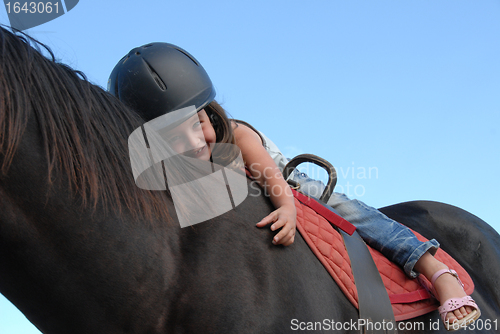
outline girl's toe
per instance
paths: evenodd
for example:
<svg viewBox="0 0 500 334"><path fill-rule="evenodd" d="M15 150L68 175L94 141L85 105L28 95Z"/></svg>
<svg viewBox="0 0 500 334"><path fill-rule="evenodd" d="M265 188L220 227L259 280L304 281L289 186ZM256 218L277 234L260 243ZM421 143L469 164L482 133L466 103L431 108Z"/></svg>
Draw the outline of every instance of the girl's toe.
<svg viewBox="0 0 500 334"><path fill-rule="evenodd" d="M447 321L450 325L451 324L458 320L457 316L455 315L454 310L453 312L449 312L446 316L446 323Z"/></svg>
<svg viewBox="0 0 500 334"><path fill-rule="evenodd" d="M465 312L465 310L462 306L461 308L453 311L454 315L455 315L456 319L461 320L464 316L462 312L462 310L463 308Z"/></svg>
<svg viewBox="0 0 500 334"><path fill-rule="evenodd" d="M470 307L462 307L460 310L462 314L464 317L468 315L471 311L471 310L466 309Z"/></svg>

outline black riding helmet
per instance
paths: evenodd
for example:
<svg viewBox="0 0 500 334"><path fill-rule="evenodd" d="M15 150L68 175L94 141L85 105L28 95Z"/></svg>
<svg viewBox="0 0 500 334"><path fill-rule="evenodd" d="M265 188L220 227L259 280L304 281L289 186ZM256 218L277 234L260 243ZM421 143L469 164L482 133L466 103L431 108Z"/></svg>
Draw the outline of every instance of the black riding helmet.
<svg viewBox="0 0 500 334"><path fill-rule="evenodd" d="M137 112L147 121L158 117L175 110L194 105L198 112L214 100L215 90L209 76L201 65L194 57L184 50L172 44L166 43L151 43L133 49L124 57L118 63L114 68L108 80L108 91Z"/></svg>

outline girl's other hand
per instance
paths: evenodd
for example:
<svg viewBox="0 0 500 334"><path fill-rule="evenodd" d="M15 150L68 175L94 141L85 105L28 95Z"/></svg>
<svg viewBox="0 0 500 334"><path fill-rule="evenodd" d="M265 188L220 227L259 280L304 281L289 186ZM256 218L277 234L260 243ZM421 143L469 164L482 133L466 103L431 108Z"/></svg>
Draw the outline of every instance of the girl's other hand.
<svg viewBox="0 0 500 334"><path fill-rule="evenodd" d="M281 231L273 237L273 244L277 245L281 244L285 246L291 245L294 241L295 234L296 230L296 212L294 204L293 206L282 206L264 218L258 223L255 225L258 227L263 227L271 223L273 223L270 227L272 231L275 231L281 227Z"/></svg>

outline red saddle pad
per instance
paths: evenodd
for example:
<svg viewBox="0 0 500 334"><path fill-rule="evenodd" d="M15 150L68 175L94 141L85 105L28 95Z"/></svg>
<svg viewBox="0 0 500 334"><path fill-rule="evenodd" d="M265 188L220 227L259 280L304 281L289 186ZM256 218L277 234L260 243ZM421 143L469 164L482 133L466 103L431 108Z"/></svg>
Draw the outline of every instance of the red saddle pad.
<svg viewBox="0 0 500 334"><path fill-rule="evenodd" d="M331 225L328 221L309 207L295 199L297 211L297 228L312 250L330 274L353 305L358 309L358 297L349 257L345 248L342 237ZM396 321L407 320L430 312L438 308L439 304L416 279L408 278L400 267L390 261L379 252L368 246L370 252L379 271L390 298ZM457 272L464 285L465 292L469 295L474 291L474 285L470 276L450 255L440 249L435 253L435 257ZM426 241L424 237L414 231L419 240ZM424 277L424 284L431 285Z"/></svg>

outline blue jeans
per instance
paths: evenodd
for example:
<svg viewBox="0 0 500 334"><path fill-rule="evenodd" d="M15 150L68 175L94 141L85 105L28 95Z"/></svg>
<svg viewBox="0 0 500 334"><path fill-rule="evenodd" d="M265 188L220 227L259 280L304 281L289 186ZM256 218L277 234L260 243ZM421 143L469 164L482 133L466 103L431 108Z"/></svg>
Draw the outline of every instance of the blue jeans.
<svg viewBox="0 0 500 334"><path fill-rule="evenodd" d="M375 208L369 206L358 200L350 200L345 194L337 193L333 193L327 204L331 206L342 217L351 223L356 226L358 232L365 242L373 248L379 251L390 260L402 267L404 271L409 277L414 278L419 274L413 270L416 263L424 253L428 251L433 255L439 247L439 243L435 239L425 242L419 241L411 230L386 216ZM309 194L314 197L319 198L323 192L324 184L320 181L311 179L305 174L295 170L292 174L291 178L300 183L302 191Z"/></svg>

